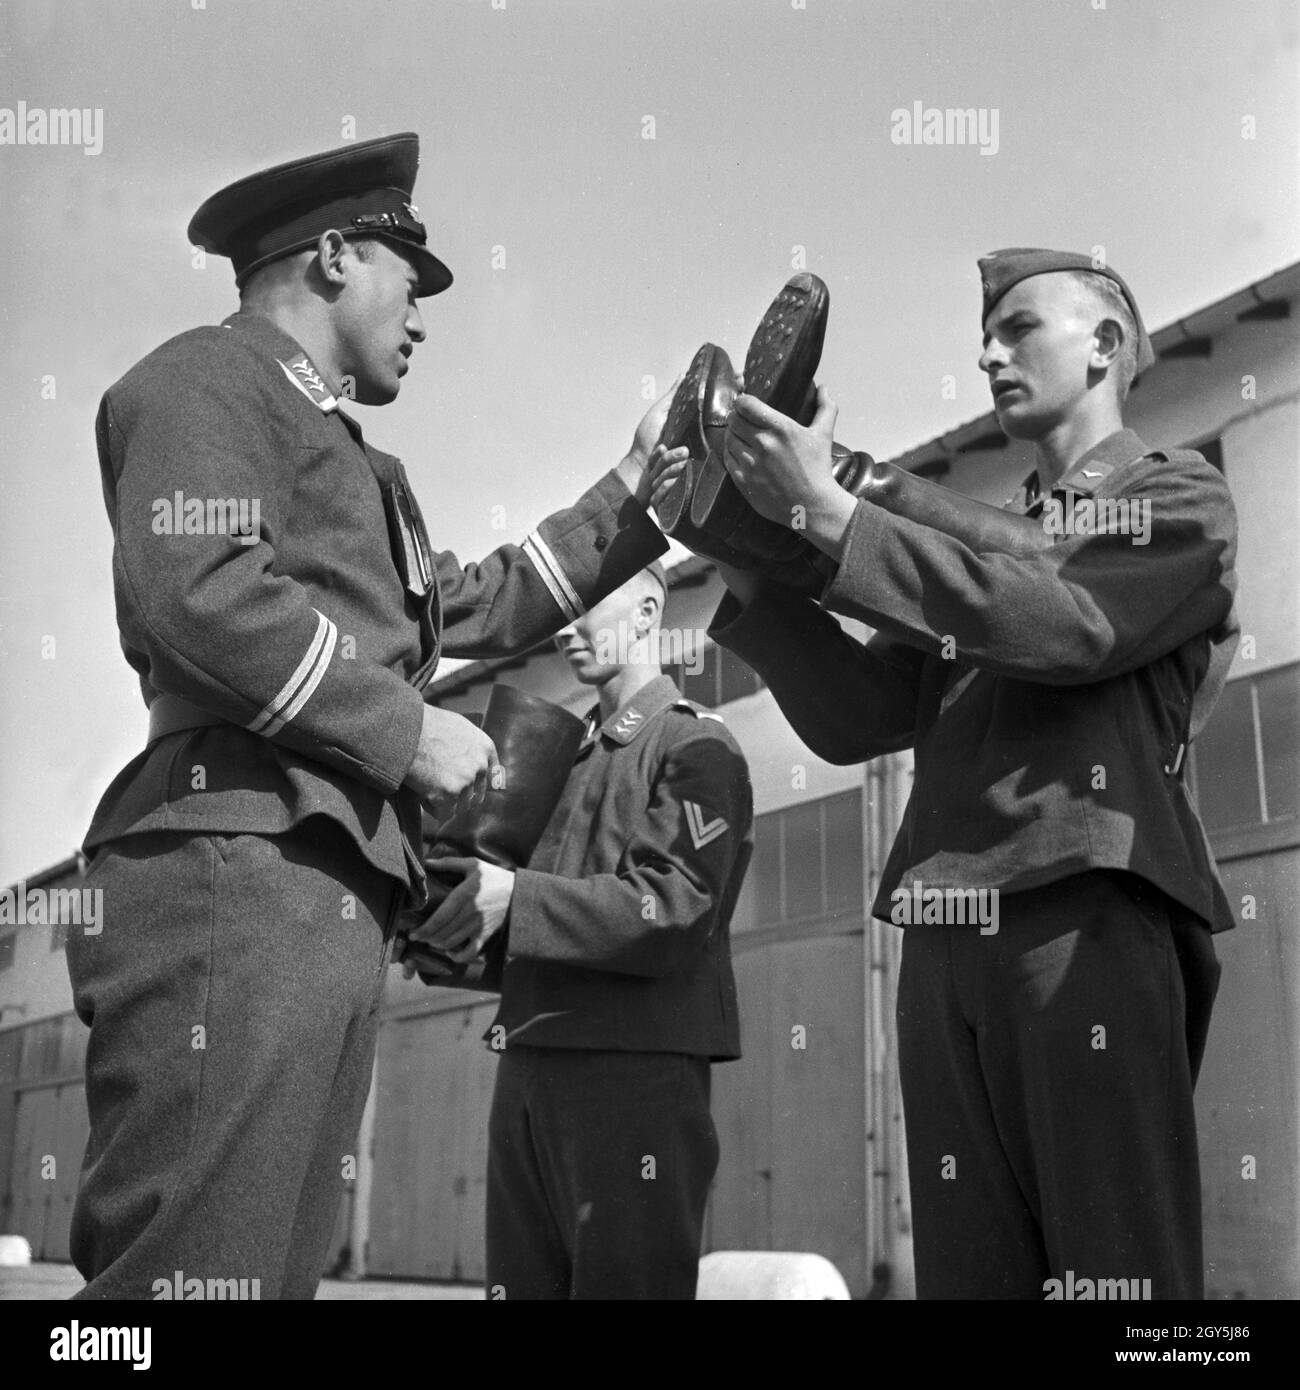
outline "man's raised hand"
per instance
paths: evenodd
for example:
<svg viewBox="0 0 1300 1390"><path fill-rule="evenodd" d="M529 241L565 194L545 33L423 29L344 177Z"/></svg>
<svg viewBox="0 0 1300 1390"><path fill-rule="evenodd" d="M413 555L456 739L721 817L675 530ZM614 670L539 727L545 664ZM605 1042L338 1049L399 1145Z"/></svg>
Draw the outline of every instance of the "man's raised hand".
<svg viewBox="0 0 1300 1390"><path fill-rule="evenodd" d="M650 505L657 514L670 489L683 470L689 457L689 449L682 447L669 451L657 445L651 453L647 473L650 490Z"/></svg>
<svg viewBox="0 0 1300 1390"><path fill-rule="evenodd" d="M724 461L728 472L753 508L763 516L804 533L809 541L838 562L842 557L845 537L856 507L856 499L838 484L832 471L832 441L838 409L822 389L817 392L817 413L807 429L746 393L737 397L727 427Z"/></svg>
<svg viewBox="0 0 1300 1390"><path fill-rule="evenodd" d="M818 391L817 413L807 429L749 394L737 396L727 427L724 462L732 478L755 510L764 516L785 525L796 525L796 508L803 508L806 515L840 488L833 478L831 445L838 409L822 389Z"/></svg>
<svg viewBox="0 0 1300 1390"><path fill-rule="evenodd" d="M682 379L680 375L664 394L650 407L637 426L631 448L619 464L616 470L630 491L643 506L650 506L652 488L649 472L650 459L664 427L673 397ZM676 451L684 461L687 451Z"/></svg>

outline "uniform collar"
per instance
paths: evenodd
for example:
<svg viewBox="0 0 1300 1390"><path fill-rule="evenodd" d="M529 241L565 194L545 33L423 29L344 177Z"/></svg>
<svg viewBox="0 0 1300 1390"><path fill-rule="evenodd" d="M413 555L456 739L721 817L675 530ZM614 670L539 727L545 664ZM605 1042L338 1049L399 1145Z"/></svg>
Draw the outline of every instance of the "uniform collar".
<svg viewBox="0 0 1300 1390"><path fill-rule="evenodd" d="M599 704L588 713L589 729L588 741L594 742L598 733L621 745L630 744L642 731L654 716L670 706L682 696L671 676L660 675L636 692L625 704L603 723L599 723Z"/></svg>
<svg viewBox="0 0 1300 1390"><path fill-rule="evenodd" d="M1114 432L1096 444L1079 459L1050 489L1052 493L1069 491L1074 494L1094 494L1108 476L1118 469L1145 456L1149 451L1136 431L1125 428ZM1034 514L1041 508L1045 496L1039 493L1036 469L1024 480L1019 491L1009 499L1006 505L1023 514Z"/></svg>
<svg viewBox="0 0 1300 1390"><path fill-rule="evenodd" d="M238 311L223 321L222 327L233 329L249 337L273 356L283 377L324 414L338 411L340 405L311 359L296 341L263 315Z"/></svg>

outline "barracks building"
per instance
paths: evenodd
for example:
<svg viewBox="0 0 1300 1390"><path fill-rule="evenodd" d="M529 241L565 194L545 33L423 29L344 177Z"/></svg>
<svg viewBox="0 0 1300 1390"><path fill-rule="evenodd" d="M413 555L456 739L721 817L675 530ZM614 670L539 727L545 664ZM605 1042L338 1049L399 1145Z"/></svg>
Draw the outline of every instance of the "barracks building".
<svg viewBox="0 0 1300 1390"><path fill-rule="evenodd" d="M687 696L720 711L747 755L755 790L755 857L731 926L745 1056L714 1068L714 1113L723 1152L706 1223L706 1249L818 1252L839 1267L855 1297L912 1295L905 1153L892 1010L902 933L867 912L909 790L908 753L849 768L824 764L799 743L755 673L702 638L723 589L710 563L693 556L672 568L666 619L673 673ZM1152 335L1157 360L1129 398L1125 420L1151 446L1196 448L1224 472L1238 506L1241 646L1218 710L1191 752L1187 772L1239 925L1214 939L1224 971L1197 1095L1210 1298L1300 1298L1300 774L1300 262L1176 321ZM482 1042L494 997L427 987L390 970L374 1082L335 1236L335 1272L380 1277L476 1281L482 1277L486 1126L496 1056ZM83 861L76 855L10 888L0 915L0 1233L26 1236L37 1260L63 1261L87 1121L81 1078L87 1033L73 1013L62 949L79 909ZM891 461L973 497L1000 505L1033 467L1029 449L1002 436L990 412ZM583 712L593 702L549 645L515 660L465 663L433 683L428 698L458 712L480 712L498 680ZM14 917L17 899L51 904L60 923Z"/></svg>

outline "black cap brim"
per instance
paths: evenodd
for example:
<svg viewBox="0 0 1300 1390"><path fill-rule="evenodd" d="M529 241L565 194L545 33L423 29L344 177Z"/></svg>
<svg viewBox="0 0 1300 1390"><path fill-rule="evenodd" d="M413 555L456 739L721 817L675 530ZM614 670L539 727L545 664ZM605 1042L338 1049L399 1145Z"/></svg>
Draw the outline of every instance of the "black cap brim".
<svg viewBox="0 0 1300 1390"><path fill-rule="evenodd" d="M454 281L449 268L427 248L427 232L411 199L419 160L419 137L410 132L349 145L284 163L242 178L209 197L194 214L187 232L193 244L232 260L238 284L266 263L310 247L324 231L334 229L350 237L381 236L408 249L418 269L417 295L439 294Z"/></svg>

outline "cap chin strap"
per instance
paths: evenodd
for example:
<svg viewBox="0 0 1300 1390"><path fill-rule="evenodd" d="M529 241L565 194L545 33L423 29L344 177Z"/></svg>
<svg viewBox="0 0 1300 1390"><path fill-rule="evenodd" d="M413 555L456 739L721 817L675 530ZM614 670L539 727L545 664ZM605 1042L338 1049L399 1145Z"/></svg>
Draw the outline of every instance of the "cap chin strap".
<svg viewBox="0 0 1300 1390"><path fill-rule="evenodd" d="M422 248L425 243L418 243L408 237L394 234L381 228L346 229L340 228L326 229L317 235L290 246L265 255L244 268L235 278L236 287L242 289L249 276L268 264L316 246L325 231L335 230L346 240L357 240L373 238L381 238L400 246Z"/></svg>

